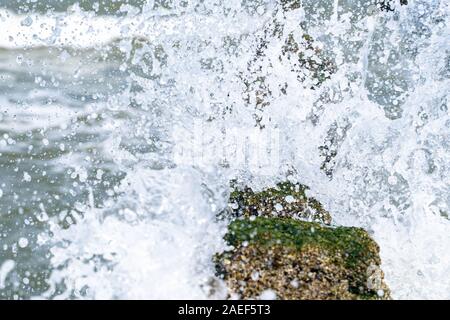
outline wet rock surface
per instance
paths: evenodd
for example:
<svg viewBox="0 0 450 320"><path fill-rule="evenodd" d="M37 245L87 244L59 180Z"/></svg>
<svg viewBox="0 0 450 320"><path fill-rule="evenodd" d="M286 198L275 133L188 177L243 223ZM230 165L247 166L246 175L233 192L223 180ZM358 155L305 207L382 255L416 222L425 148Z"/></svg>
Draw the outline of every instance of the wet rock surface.
<svg viewBox="0 0 450 320"><path fill-rule="evenodd" d="M397 0L378 0L377 2L377 6L383 11L394 11L395 9L395 3L396 5ZM401 5L406 5L408 4L408 0L398 0L398 1Z"/></svg>
<svg viewBox="0 0 450 320"><path fill-rule="evenodd" d="M306 187L286 182L260 192L255 192L248 188L242 191L234 190L231 196L230 204L237 218L230 223L225 240L231 249L215 257L217 273L226 283L231 298L254 299L265 295L268 291L278 299L390 299L389 289L384 282L378 245L364 229L350 227L331 227L324 224L331 223L331 217L315 199L313 204L323 216L307 213L310 199L305 196ZM274 214L272 209L281 203L287 207L278 214ZM286 204L286 198L293 200Z"/></svg>
<svg viewBox="0 0 450 320"><path fill-rule="evenodd" d="M247 217L265 216L266 217L288 217L294 219L300 219L318 222L326 224L331 224L331 216L316 199L307 196L308 187L301 184L288 182L282 182L271 188L266 189L260 192L256 192L247 187L239 187L235 186L231 194L229 207L232 211L234 216L238 217L242 216Z"/></svg>

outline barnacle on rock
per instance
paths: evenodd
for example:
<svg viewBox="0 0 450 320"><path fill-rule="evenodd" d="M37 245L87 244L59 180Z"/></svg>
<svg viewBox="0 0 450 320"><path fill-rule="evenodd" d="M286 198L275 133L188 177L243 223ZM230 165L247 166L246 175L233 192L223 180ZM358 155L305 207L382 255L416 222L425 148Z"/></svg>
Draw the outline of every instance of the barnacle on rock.
<svg viewBox="0 0 450 320"><path fill-rule="evenodd" d="M389 299L389 290L383 280L383 274L380 268L379 247L363 229L343 227L334 228L311 222L300 221L286 218L276 218L258 217L253 219L237 219L231 223L225 239L233 249L216 257L217 272L225 281L231 294L243 299L258 298L265 290L272 290L279 299Z"/></svg>
<svg viewBox="0 0 450 320"><path fill-rule="evenodd" d="M235 186L231 194L230 199L229 206L234 215L238 217L241 216L250 217L254 216L279 217L289 217L295 219L300 219L319 222L326 224L331 224L331 216L316 199L307 196L306 192L309 188L299 183L283 182L278 184L274 187L259 192L255 192L250 188L246 187L240 188Z"/></svg>

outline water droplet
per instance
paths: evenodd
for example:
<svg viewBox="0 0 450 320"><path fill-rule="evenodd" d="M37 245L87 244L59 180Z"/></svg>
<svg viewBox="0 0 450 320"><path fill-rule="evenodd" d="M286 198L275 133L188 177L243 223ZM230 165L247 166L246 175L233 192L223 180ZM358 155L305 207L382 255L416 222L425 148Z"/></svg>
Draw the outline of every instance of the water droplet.
<svg viewBox="0 0 450 320"><path fill-rule="evenodd" d="M30 182L31 180L31 176L26 172L24 172L23 176L23 180L27 182Z"/></svg>
<svg viewBox="0 0 450 320"><path fill-rule="evenodd" d="M23 62L23 55L19 54L16 58L16 62L19 64L22 64Z"/></svg>
<svg viewBox="0 0 450 320"><path fill-rule="evenodd" d="M27 17L21 21L21 26L26 26L28 27L32 25L33 23L33 19L29 16Z"/></svg>
<svg viewBox="0 0 450 320"><path fill-rule="evenodd" d="M289 195L285 197L285 201L288 203L292 203L296 200L295 199L293 196Z"/></svg>
<svg viewBox="0 0 450 320"><path fill-rule="evenodd" d="M19 239L18 244L20 248L24 248L28 246L28 240L27 238L23 238L23 237Z"/></svg>

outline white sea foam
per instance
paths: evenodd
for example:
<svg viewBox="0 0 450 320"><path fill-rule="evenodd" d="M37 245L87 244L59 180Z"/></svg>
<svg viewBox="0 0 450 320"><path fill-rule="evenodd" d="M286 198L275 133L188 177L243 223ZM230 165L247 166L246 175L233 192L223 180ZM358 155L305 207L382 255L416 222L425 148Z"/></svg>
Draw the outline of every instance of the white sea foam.
<svg viewBox="0 0 450 320"><path fill-rule="evenodd" d="M127 178L122 182L120 191L124 199L135 199L133 207L119 209L119 216L106 216L98 209L91 209L88 215L65 232L54 226L56 239L70 241L70 246L56 246L50 250L54 255L52 262L55 266L68 264L61 272L55 271L51 279L57 284L59 279L64 278L67 288L66 295L73 293L78 297L105 299L117 298L134 299L152 298L157 299L180 299L188 297L196 299L223 297L219 284L214 285L212 281L214 266L210 259L213 254L222 248L223 226L212 222L217 211L205 197L206 191L202 185L209 182L208 177L190 168L178 168L174 170L154 171L141 165L128 173ZM87 295L81 295L85 288L89 288ZM53 291L49 290L48 295L53 296Z"/></svg>

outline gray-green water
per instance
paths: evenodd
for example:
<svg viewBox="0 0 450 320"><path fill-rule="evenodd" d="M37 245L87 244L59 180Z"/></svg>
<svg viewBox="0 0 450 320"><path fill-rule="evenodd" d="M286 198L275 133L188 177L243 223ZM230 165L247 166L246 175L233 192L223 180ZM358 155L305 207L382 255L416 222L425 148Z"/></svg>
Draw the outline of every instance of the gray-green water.
<svg viewBox="0 0 450 320"><path fill-rule="evenodd" d="M108 97L126 88L128 72L118 71L120 64L127 61L119 55L115 56L109 51L84 50L33 48L34 49L0 50L0 88L2 109L0 131L2 147L0 161L0 169L2 196L0 201L2 245L2 259L12 259L16 261L16 280L0 292L3 297L12 297L14 293L24 298L37 293L44 287L43 279L49 272L47 248L36 245L36 235L45 229L49 219L56 218L64 224L78 204L85 203L89 193L93 192L95 203L100 203L107 193L123 175L103 151L99 144L110 136L112 130L101 127L112 118L107 109L98 108L96 118L87 109L88 105L105 103ZM21 248L17 245L20 238L28 239L27 248ZM29 278L29 284L23 284L22 278Z"/></svg>

